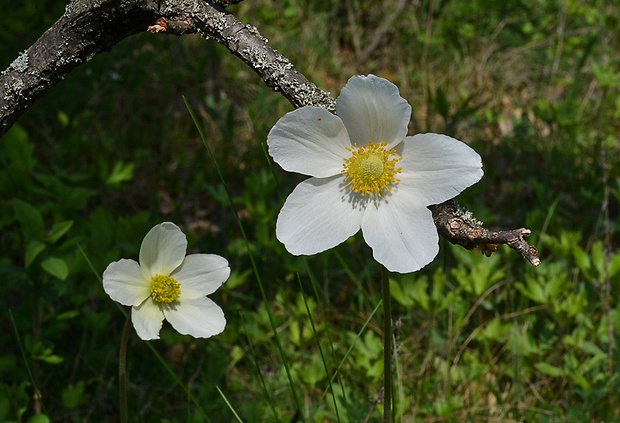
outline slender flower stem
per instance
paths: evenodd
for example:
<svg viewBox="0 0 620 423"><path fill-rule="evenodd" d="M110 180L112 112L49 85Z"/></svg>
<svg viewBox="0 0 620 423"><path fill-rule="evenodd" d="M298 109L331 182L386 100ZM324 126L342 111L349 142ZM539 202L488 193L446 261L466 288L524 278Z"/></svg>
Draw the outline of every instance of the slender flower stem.
<svg viewBox="0 0 620 423"><path fill-rule="evenodd" d="M384 320L383 319L384 327L384 391L383 395L384 401L384 408L383 423L389 423L393 420L391 418L392 402L392 380L391 376L392 365L391 361L392 355L392 336L391 313L391 299L389 281L389 272L386 268L382 266L382 281Z"/></svg>
<svg viewBox="0 0 620 423"><path fill-rule="evenodd" d="M127 423L128 421L126 389L126 360L128 340L131 324L131 314L128 314L122 335L119 351L119 395L120 417L120 423Z"/></svg>

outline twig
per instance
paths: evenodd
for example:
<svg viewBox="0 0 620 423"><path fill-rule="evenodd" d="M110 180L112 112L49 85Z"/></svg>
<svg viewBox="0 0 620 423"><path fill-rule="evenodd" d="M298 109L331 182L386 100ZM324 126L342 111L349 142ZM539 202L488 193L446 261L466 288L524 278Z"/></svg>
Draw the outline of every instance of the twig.
<svg viewBox="0 0 620 423"><path fill-rule="evenodd" d="M392 343L393 332L392 328L391 305L391 300L389 276L389 272L386 268L382 266L381 279L382 279L383 309L383 325L384 349L383 353L384 375L383 404L384 406L383 423L390 423L392 420L393 401L392 396L392 356L393 352Z"/></svg>
<svg viewBox="0 0 620 423"><path fill-rule="evenodd" d="M540 262L537 249L524 239L532 233L529 229L523 228L500 231L494 231L483 228L483 223L474 218L473 214L453 200L449 200L441 204L430 206L435 223L442 235L454 244L460 245L467 249L478 248L487 256L497 249L497 245L504 244L515 250L534 266L538 266Z"/></svg>
<svg viewBox="0 0 620 423"><path fill-rule="evenodd" d="M4 134L20 116L52 87L74 69L99 54L109 50L120 41L134 34L147 31L176 35L197 33L206 38L214 39L225 46L254 70L268 86L279 92L296 107L313 105L335 110L334 101L328 94L311 83L293 67L289 60L271 48L265 38L261 36L255 28L239 21L231 14L224 12L220 6L216 7L203 0L73 0L66 8L65 13L31 46L19 55L0 76L0 136Z"/></svg>
<svg viewBox="0 0 620 423"><path fill-rule="evenodd" d="M609 203L610 192L609 175L610 167L607 161L606 146L604 142L601 142L600 151L600 159L602 171L603 197L601 204L601 210L603 217L604 242L603 267L603 275L602 275L604 287L603 307L607 332L608 341L607 350L608 371L610 379L613 375L614 371L614 349L615 347L614 326L611 315L611 307L610 303L612 298L609 268L611 251L612 251L611 236L612 231L610 222Z"/></svg>

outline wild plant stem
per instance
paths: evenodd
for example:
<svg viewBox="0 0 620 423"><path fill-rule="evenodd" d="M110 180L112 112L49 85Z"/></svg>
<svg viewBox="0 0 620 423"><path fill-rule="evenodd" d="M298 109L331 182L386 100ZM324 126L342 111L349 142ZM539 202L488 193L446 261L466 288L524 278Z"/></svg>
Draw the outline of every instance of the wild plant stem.
<svg viewBox="0 0 620 423"><path fill-rule="evenodd" d="M614 373L614 352L615 344L614 327L611 316L611 309L610 300L612 297L609 267L610 261L610 256L612 251L611 236L612 231L610 220L609 206L610 190L609 177L610 167L607 161L606 146L604 142L601 142L600 157L602 172L603 194L603 200L601 204L601 209L603 217L603 228L604 232L603 243L604 247L603 264L603 274L604 292L603 307L607 328L608 345L607 346L607 360L609 377L611 378Z"/></svg>
<svg viewBox="0 0 620 423"><path fill-rule="evenodd" d="M41 326L41 309L40 292L42 285L41 281L37 278L34 279L33 300L33 344L37 346L40 342ZM36 414L42 414L42 395L40 389L41 384L40 383L39 360L34 360L32 366L32 380L34 389L33 398L33 409Z"/></svg>
<svg viewBox="0 0 620 423"><path fill-rule="evenodd" d="M392 365L391 361L392 355L392 336L391 313L391 299L389 281L389 271L384 267L382 267L382 282L384 318L383 322L384 326L384 389L383 395L384 401L384 408L383 423L390 423L392 415L392 384L391 375Z"/></svg>
<svg viewBox="0 0 620 423"><path fill-rule="evenodd" d="M126 360L128 340L131 324L131 316L130 312L127 316L126 322L123 331L119 351L119 396L120 418L120 423L127 423L128 421L127 399L126 394Z"/></svg>

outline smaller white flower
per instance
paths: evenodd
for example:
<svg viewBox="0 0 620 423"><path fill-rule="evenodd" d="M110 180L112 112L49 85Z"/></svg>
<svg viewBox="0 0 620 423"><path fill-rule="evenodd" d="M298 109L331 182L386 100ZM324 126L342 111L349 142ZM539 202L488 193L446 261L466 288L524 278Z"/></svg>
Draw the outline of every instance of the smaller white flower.
<svg viewBox="0 0 620 423"><path fill-rule="evenodd" d="M140 248L139 263L130 259L123 259L109 264L103 275L103 288L112 299L126 306L132 306L131 320L138 335L143 340L158 339L164 317L180 334L186 334L199 338L206 338L219 334L225 329L226 321L222 309L206 296L214 292L226 281L230 274L229 262L222 257L212 254L194 254L186 256L187 240L182 231L173 223L165 222L152 228L145 237Z"/></svg>

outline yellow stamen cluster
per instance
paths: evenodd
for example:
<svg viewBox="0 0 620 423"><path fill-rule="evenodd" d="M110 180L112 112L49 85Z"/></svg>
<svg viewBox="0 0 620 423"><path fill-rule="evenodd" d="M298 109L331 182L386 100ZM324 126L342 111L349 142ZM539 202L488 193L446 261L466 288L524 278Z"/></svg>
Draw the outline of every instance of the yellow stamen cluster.
<svg viewBox="0 0 620 423"><path fill-rule="evenodd" d="M171 276L161 275L157 274L151 278L151 285L150 289L152 300L159 304L170 304L177 300L181 293L179 282Z"/></svg>
<svg viewBox="0 0 620 423"><path fill-rule="evenodd" d="M401 172L402 168L396 168L396 163L402 159L394 149L386 149L387 143L383 142L376 144L371 141L362 147L353 146L346 149L352 153L352 156L345 161L342 172L345 176L345 186L355 193L361 193L362 196L374 194L381 198L382 191L391 192L391 185L401 181L395 176Z"/></svg>

